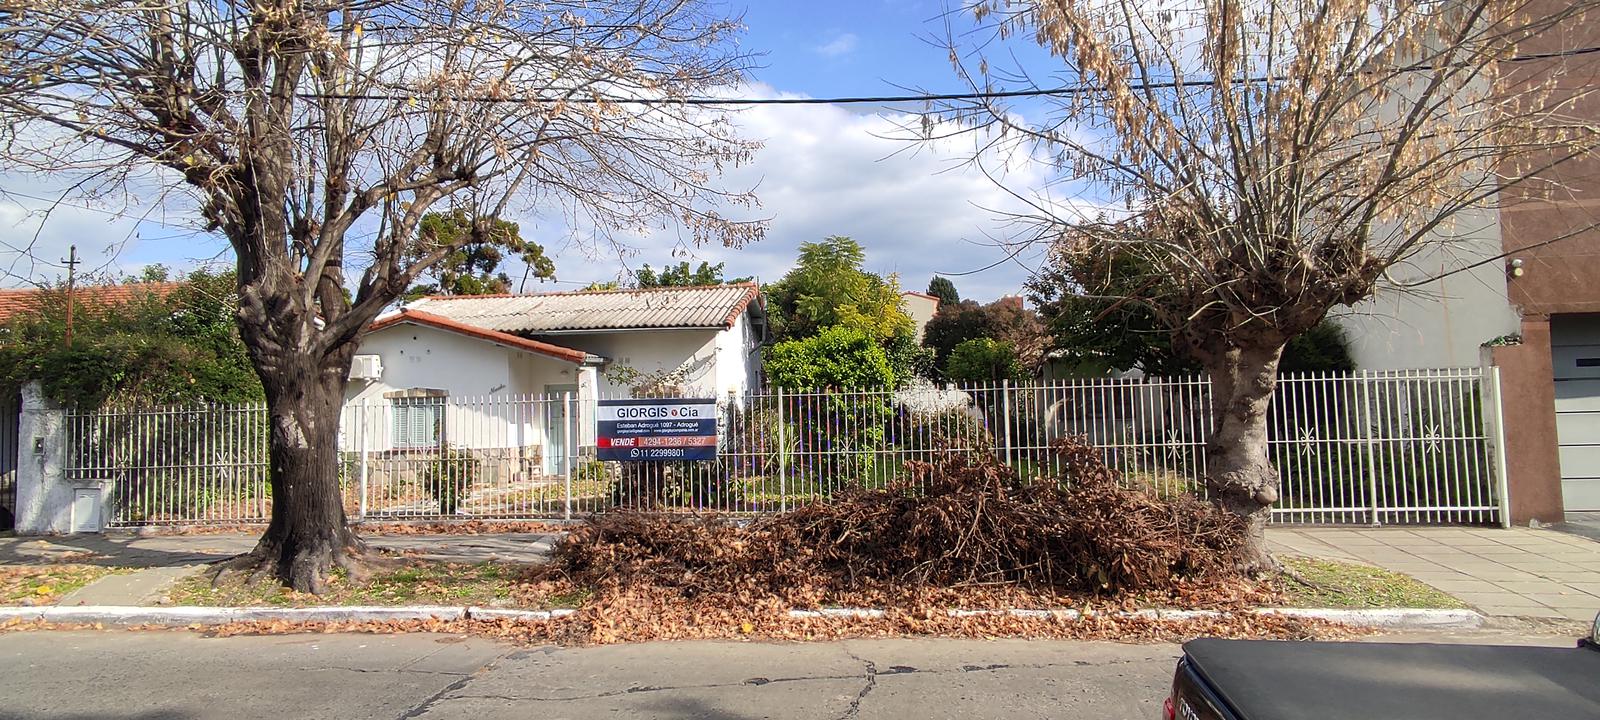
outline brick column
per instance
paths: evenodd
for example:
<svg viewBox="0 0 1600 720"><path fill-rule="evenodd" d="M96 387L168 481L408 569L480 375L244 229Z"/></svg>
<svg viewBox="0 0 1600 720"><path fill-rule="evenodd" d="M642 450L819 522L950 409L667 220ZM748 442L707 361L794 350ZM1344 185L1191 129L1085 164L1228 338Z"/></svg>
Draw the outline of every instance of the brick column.
<svg viewBox="0 0 1600 720"><path fill-rule="evenodd" d="M1511 518L1513 525L1526 525L1532 520L1543 522L1560 522L1563 517L1549 322L1548 316L1525 316L1522 321L1522 344L1488 348L1491 362L1500 368L1508 491Z"/></svg>

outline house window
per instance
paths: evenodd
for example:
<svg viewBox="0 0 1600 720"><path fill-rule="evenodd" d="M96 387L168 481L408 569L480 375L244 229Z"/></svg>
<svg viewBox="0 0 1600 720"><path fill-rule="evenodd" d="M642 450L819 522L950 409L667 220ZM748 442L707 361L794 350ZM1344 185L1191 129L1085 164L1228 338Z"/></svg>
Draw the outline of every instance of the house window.
<svg viewBox="0 0 1600 720"><path fill-rule="evenodd" d="M393 399L394 408L392 433L394 447L403 449L439 447L444 437L444 399L440 397L407 397Z"/></svg>

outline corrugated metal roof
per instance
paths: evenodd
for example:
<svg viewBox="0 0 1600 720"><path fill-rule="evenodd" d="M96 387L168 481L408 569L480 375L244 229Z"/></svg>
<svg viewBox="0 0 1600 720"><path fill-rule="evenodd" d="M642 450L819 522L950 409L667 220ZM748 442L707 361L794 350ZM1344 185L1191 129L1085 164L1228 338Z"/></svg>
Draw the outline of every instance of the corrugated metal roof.
<svg viewBox="0 0 1600 720"><path fill-rule="evenodd" d="M508 333L539 333L646 328L697 328L728 327L760 294L754 283L716 286L660 288L643 290L587 291L518 295L428 297L408 305L407 309L427 312L467 325Z"/></svg>

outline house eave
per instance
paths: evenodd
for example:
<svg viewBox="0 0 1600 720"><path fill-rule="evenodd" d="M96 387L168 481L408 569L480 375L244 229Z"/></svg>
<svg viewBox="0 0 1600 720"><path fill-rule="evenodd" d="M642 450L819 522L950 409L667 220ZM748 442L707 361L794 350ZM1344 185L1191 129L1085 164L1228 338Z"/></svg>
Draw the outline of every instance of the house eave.
<svg viewBox="0 0 1600 720"><path fill-rule="evenodd" d="M728 329L720 325L704 326L648 327L611 328L544 330L528 330L520 331L541 336L554 336L653 332L678 331L720 331Z"/></svg>

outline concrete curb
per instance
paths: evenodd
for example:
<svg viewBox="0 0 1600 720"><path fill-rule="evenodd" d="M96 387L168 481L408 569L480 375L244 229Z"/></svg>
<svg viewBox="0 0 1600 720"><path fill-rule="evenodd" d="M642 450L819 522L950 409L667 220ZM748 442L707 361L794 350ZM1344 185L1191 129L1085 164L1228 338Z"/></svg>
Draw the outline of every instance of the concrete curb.
<svg viewBox="0 0 1600 720"><path fill-rule="evenodd" d="M1486 624L1487 618L1479 612L1463 609L1316 609L1294 608L1262 608L1254 611L1258 613L1319 619L1353 625L1389 629L1469 629L1480 628Z"/></svg>
<svg viewBox="0 0 1600 720"><path fill-rule="evenodd" d="M526 622L544 622L574 614L574 609L530 610L451 606L374 607L370 606L291 608L259 607L227 607L49 606L45 607L0 607L0 622L11 620L82 624L218 625L236 622L377 622L407 620L504 620ZM1246 612L1317 619L1360 627L1415 630L1471 629L1484 626L1486 618L1472 610L1395 609L1257 608ZM950 617L995 615L1075 621L1083 618L1085 613L1075 609L1042 609L948 610ZM1179 620L1224 616L1226 612L1210 610L1148 609L1112 612L1110 616ZM817 610L790 610L790 618L840 618L881 619L888 613L880 608L826 608Z"/></svg>
<svg viewBox="0 0 1600 720"><path fill-rule="evenodd" d="M1278 615L1322 620L1355 626L1385 629L1468 629L1482 627L1487 620L1484 616L1472 610L1411 609L1259 608L1247 612L1265 615ZM989 615L1004 615L1029 618L1054 618L1066 621L1076 621L1084 616L1084 612L1069 608L1055 609L1005 609L987 610L953 609L946 611L950 617L969 617ZM1181 620L1224 616L1226 612L1211 610L1144 609L1108 613L1113 617ZM885 610L865 608L828 608L820 610L790 610L789 616L795 618L831 617L873 619L885 617Z"/></svg>
<svg viewBox="0 0 1600 720"><path fill-rule="evenodd" d="M445 606L378 607L363 606L294 608L256 607L197 607L87 606L54 606L30 608L0 608L0 620L15 619L63 623L144 624L169 625L217 625L235 622L263 622L276 621L309 622L377 622L399 620L458 620L466 617L466 608Z"/></svg>

